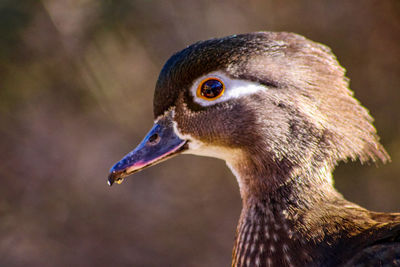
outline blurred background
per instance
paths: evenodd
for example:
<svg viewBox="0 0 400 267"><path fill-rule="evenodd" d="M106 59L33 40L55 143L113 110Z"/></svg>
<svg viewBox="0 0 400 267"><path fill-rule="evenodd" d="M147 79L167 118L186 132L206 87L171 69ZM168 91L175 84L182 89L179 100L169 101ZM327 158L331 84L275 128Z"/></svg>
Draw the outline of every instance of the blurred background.
<svg viewBox="0 0 400 267"><path fill-rule="evenodd" d="M198 1L192 0L162 1L140 0L76 0L28 1L0 0L0 178L0 266L229 266L236 224L242 207L236 181L223 162L219 160L183 155L144 171L128 179L120 186L107 187L106 180L109 168L138 144L153 123L152 104L153 89L162 65L175 52L198 40L260 30L297 32L331 47L345 68L356 96L371 112L382 141L393 161L385 165L362 166L358 163L340 164L335 172L336 186L348 199L375 211L400 211L400 2L396 0L319 1L303 0Z"/></svg>

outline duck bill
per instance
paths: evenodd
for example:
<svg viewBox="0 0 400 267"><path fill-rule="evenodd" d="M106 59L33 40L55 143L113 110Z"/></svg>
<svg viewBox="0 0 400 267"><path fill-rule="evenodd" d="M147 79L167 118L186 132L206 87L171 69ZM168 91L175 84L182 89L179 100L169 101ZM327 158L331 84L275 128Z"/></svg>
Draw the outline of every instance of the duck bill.
<svg viewBox="0 0 400 267"><path fill-rule="evenodd" d="M157 121L149 132L138 146L124 157L111 168L108 178L108 183L110 186L115 182L119 184L122 183L124 177L139 171L147 167L151 166L176 155L187 149L186 140L183 140L177 136L173 128L173 122L170 114L163 117Z"/></svg>

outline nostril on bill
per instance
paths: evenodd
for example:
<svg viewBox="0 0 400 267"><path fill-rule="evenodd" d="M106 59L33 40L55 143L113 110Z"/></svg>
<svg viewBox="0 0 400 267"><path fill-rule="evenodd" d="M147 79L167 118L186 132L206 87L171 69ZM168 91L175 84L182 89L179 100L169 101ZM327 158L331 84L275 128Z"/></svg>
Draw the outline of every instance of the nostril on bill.
<svg viewBox="0 0 400 267"><path fill-rule="evenodd" d="M158 143L160 139L159 135L156 133L152 135L151 135L148 140L148 144L149 143L152 145L154 145Z"/></svg>

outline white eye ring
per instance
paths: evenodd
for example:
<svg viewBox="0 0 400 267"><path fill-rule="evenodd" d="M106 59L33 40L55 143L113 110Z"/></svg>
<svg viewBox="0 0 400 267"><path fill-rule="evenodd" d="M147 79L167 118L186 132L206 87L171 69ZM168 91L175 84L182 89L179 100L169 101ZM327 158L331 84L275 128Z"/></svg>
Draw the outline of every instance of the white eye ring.
<svg viewBox="0 0 400 267"><path fill-rule="evenodd" d="M202 106L209 106L229 100L234 98L238 98L247 95L253 94L260 91L266 91L267 87L258 83L245 80L235 79L230 78L224 73L220 71L216 71L200 77L194 81L190 89L191 94L193 98L196 103ZM199 89L204 82L211 79L214 79L219 81L223 84L224 88L222 93L220 93L217 97L209 99L203 96L199 95Z"/></svg>

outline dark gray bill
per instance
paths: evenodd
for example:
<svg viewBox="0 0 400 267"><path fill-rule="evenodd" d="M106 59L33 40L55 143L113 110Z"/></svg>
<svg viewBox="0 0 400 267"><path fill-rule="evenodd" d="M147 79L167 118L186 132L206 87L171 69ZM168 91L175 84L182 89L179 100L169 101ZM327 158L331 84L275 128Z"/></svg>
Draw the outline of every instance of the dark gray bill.
<svg viewBox="0 0 400 267"><path fill-rule="evenodd" d="M160 162L177 154L186 149L186 141L179 138L175 133L173 129L173 125L171 116L170 114L157 121L143 140L133 151L129 153L111 168L108 178L108 184L111 186L114 182L121 183L124 177L139 171L145 168Z"/></svg>

